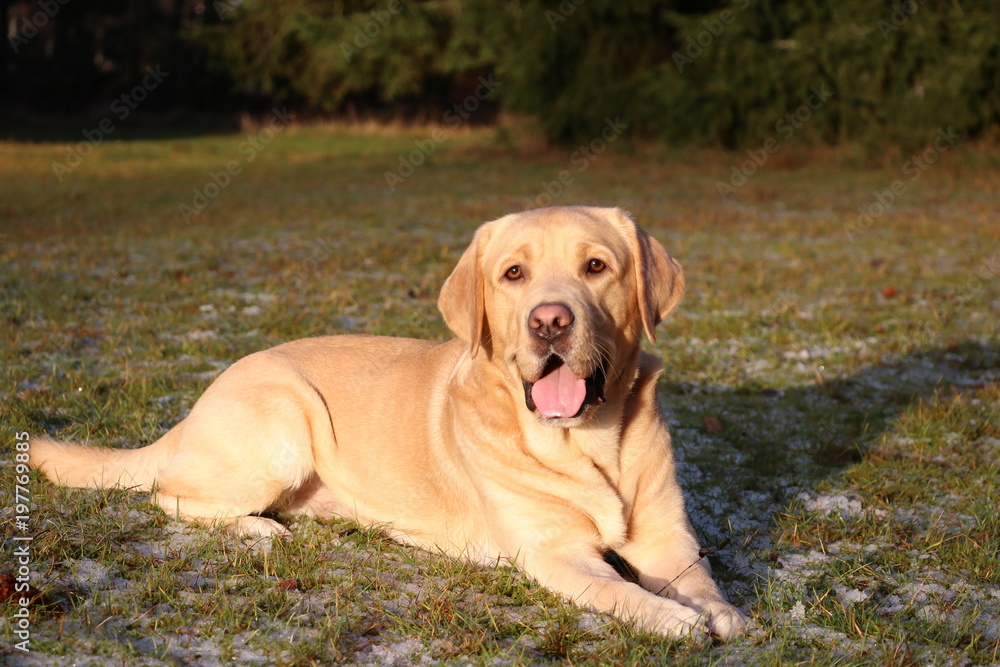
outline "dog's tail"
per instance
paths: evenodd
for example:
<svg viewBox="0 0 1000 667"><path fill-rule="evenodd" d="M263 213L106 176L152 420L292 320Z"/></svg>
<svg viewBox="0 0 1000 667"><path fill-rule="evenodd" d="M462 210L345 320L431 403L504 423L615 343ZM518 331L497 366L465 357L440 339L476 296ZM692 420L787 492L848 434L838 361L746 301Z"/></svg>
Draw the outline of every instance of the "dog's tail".
<svg viewBox="0 0 1000 667"><path fill-rule="evenodd" d="M45 474L50 480L59 485L78 488L109 488L116 487L147 491L151 490L158 472L176 452L181 425L177 425L156 442L140 449L117 449L59 442L46 438L31 438L29 446L29 465Z"/></svg>

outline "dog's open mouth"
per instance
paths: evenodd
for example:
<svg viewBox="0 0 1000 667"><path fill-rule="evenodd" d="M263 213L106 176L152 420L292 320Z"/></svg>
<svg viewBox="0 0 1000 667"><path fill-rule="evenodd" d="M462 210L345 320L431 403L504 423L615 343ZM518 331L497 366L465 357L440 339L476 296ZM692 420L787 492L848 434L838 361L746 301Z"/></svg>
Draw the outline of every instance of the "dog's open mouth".
<svg viewBox="0 0 1000 667"><path fill-rule="evenodd" d="M526 405L529 410L534 411L547 418L571 418L579 416L591 405L598 405L605 402L604 388L606 375L602 364L588 377L578 377L558 355L550 355L541 376L536 382L523 381Z"/></svg>

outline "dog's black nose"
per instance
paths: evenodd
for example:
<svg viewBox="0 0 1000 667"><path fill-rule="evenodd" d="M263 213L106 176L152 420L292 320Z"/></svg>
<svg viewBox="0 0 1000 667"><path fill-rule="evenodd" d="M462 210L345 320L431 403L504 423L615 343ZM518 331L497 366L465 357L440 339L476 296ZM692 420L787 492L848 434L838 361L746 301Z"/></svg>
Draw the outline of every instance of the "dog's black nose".
<svg viewBox="0 0 1000 667"><path fill-rule="evenodd" d="M564 333L572 325L574 318L572 311L565 304L557 303L545 303L537 306L530 312L528 322L529 327L533 334L543 339L550 340Z"/></svg>

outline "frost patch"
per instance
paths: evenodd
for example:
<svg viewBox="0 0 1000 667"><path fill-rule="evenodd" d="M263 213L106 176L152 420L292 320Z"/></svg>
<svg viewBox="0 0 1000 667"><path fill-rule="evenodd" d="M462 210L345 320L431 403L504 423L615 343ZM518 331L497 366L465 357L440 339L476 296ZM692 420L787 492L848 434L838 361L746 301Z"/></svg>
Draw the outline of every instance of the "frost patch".
<svg viewBox="0 0 1000 667"><path fill-rule="evenodd" d="M218 333L213 330L194 330L177 337L183 340L193 341L212 340L218 339Z"/></svg>
<svg viewBox="0 0 1000 667"><path fill-rule="evenodd" d="M854 604L868 600L871 596L870 592L857 589L849 589L845 586L841 584L836 584L834 589L843 605L848 607Z"/></svg>
<svg viewBox="0 0 1000 667"><path fill-rule="evenodd" d="M71 581L75 584L83 588L90 590L99 590L107 587L109 579L109 568L93 560L88 559L84 559L74 563L71 567L72 573Z"/></svg>
<svg viewBox="0 0 1000 667"><path fill-rule="evenodd" d="M829 516L834 513L839 513L841 517L847 520L855 519L862 513L863 507L861 501L843 494L821 494L814 499L805 492L796 495L796 500L800 501L804 509L809 512L820 512L825 516Z"/></svg>
<svg viewBox="0 0 1000 667"><path fill-rule="evenodd" d="M424 643L415 638L411 638L388 644L373 644L370 649L364 652L365 662L371 662L378 665L407 667L411 665L428 665L434 663L426 653Z"/></svg>
<svg viewBox="0 0 1000 667"><path fill-rule="evenodd" d="M1000 439L991 437L985 437L977 443L976 448L982 455L985 460L990 463L995 463L1000 462Z"/></svg>

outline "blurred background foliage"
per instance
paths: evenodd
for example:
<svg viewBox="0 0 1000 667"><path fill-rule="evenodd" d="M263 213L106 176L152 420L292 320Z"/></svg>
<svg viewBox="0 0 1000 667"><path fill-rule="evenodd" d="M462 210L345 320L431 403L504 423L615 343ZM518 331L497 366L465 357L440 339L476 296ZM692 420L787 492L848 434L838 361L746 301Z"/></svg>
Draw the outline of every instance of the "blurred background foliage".
<svg viewBox="0 0 1000 667"><path fill-rule="evenodd" d="M134 117L133 122L186 122L287 105L303 117L440 122L449 107L471 96L489 76L500 85L469 122L490 123L501 110L530 116L551 143L565 143L597 137L609 117L629 124L629 135L681 145L752 147L795 130L801 142L829 145L852 144L910 149L927 144L942 127L968 138L995 142L1000 112L1000 2L961 0L745 0L698 2L691 0L212 0L64 0L0 1L9 44L0 63L0 117L6 126L54 116L103 117L112 101L140 82L146 67L158 65L171 75Z"/></svg>

